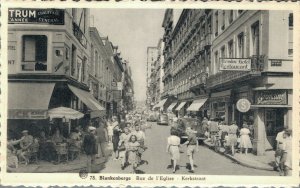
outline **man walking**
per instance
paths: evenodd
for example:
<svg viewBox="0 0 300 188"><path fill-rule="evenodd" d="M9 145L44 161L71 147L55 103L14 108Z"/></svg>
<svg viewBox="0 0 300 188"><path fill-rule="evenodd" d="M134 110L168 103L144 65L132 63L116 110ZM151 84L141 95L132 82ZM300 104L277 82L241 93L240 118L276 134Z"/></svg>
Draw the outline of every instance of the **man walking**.
<svg viewBox="0 0 300 188"><path fill-rule="evenodd" d="M95 160L95 154L97 153L96 148L96 143L95 132L96 128L91 126L89 127L88 128L89 133L85 135L83 142L83 147L85 154L86 152L87 158L87 170L90 174L92 171L92 165L94 164Z"/></svg>
<svg viewBox="0 0 300 188"><path fill-rule="evenodd" d="M193 160L194 153L198 151L198 141L195 133L197 132L195 131L190 127L187 127L186 132L188 136L187 141L182 145L187 145L187 155L189 159L190 164L190 168L189 172L194 173L194 158Z"/></svg>
<svg viewBox="0 0 300 188"><path fill-rule="evenodd" d="M96 157L98 158L107 156L106 155L105 151L106 147L106 143L108 139L107 132L105 128L104 129L104 125L103 121L99 121L98 124L98 126L96 130L97 146L97 153Z"/></svg>
<svg viewBox="0 0 300 188"><path fill-rule="evenodd" d="M279 171L279 174L282 175L283 175L284 171L283 166L281 162L281 161L283 154L283 147L285 139L285 134L286 128L283 128L282 131L278 132L277 137L276 135L276 140L277 144L276 144L275 161L275 170Z"/></svg>

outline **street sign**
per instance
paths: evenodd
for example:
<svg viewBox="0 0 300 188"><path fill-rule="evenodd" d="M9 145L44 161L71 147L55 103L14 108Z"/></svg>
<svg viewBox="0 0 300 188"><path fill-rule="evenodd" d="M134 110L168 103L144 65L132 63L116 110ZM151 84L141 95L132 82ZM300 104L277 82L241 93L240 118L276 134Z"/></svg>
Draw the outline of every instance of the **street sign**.
<svg viewBox="0 0 300 188"><path fill-rule="evenodd" d="M251 104L249 100L242 98L244 99L240 99L238 100L236 105L238 110L239 111L243 113L247 112L248 111L249 111Z"/></svg>

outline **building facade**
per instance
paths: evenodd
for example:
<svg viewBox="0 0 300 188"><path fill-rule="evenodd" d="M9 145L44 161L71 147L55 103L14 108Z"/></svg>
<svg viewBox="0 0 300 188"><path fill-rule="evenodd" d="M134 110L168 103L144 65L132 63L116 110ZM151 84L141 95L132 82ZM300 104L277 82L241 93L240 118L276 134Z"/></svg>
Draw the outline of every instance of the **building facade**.
<svg viewBox="0 0 300 188"><path fill-rule="evenodd" d="M50 121L47 114L49 109L63 106L77 110L85 114L85 117L79 121L75 121L63 122L75 126L102 116L104 109L91 94L88 87L90 61L89 60L90 53L89 20L89 9L26 9L21 8L19 9L9 9L8 42L8 130L13 132L21 128L18 126L22 123L22 128L33 129L32 124L43 126L48 125Z"/></svg>
<svg viewBox="0 0 300 188"><path fill-rule="evenodd" d="M158 52L157 47L148 47L147 50L147 56L146 73L147 74L146 76L147 92L146 90L147 105L149 108L153 107L155 101L155 97L153 97L154 92L155 88L153 87L154 79L154 72L155 68L154 66L156 59L157 61Z"/></svg>
<svg viewBox="0 0 300 188"><path fill-rule="evenodd" d="M163 82L164 86L163 97L167 98L173 95L176 99L172 107L179 117L188 114L196 115L201 118L206 117L222 119L228 124L236 120L239 127L245 122L254 126L254 152L260 155L267 149L274 147L275 134L284 126L291 127L292 123L292 68L293 14L288 11L269 11L235 10L188 9L183 10L176 24L172 20L172 10L166 10L163 25L165 29L164 39L165 43L165 60L163 64L164 72ZM249 101L249 109L245 112L240 109L239 103L240 99Z"/></svg>

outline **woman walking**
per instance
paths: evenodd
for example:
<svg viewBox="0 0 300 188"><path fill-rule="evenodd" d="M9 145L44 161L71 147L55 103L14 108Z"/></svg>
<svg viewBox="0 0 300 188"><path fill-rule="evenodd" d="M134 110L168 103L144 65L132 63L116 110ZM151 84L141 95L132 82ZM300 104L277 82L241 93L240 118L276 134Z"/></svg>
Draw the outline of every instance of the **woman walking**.
<svg viewBox="0 0 300 188"><path fill-rule="evenodd" d="M248 148L252 148L252 144L250 138L250 130L248 128L247 124L243 124L243 128L240 131L240 145L241 151L242 153L243 149L245 150L245 154L249 153L248 152Z"/></svg>
<svg viewBox="0 0 300 188"><path fill-rule="evenodd" d="M238 126L237 126L235 121L233 121L229 127L228 125L228 137L227 144L231 149L232 157L235 153L235 147L237 143L237 136Z"/></svg>
<svg viewBox="0 0 300 188"><path fill-rule="evenodd" d="M119 157L121 160L121 168L123 171L126 165L127 159L127 158L126 154L128 146L128 143L131 135L130 134L129 128L125 126L124 131L120 136L120 140L118 145Z"/></svg>
<svg viewBox="0 0 300 188"><path fill-rule="evenodd" d="M129 140L128 145L127 152L128 150L128 162L131 166L132 164L132 172L130 173L135 173L136 171L137 166L139 161L138 160L138 149L140 145L138 141L137 142L137 137L135 135L131 135Z"/></svg>
<svg viewBox="0 0 300 188"><path fill-rule="evenodd" d="M180 158L180 150L179 152L180 139L177 135L177 132L175 130L171 130L171 136L168 137L167 142L167 148L166 153L167 151L170 155L171 159L171 165L173 168L173 173L175 173L176 172L177 162Z"/></svg>

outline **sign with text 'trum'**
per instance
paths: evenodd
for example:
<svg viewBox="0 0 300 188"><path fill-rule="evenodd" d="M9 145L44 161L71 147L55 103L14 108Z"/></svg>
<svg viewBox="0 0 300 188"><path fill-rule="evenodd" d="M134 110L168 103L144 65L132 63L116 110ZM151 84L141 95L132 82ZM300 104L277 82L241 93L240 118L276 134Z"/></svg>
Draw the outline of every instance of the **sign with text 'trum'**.
<svg viewBox="0 0 300 188"><path fill-rule="evenodd" d="M59 25L64 25L64 10L62 9L36 9L16 8L10 8L12 9L8 9L8 23L11 24L40 24Z"/></svg>
<svg viewBox="0 0 300 188"><path fill-rule="evenodd" d="M235 71L250 71L251 69L251 59L242 59L236 58L238 59L226 58L220 58L220 70Z"/></svg>

